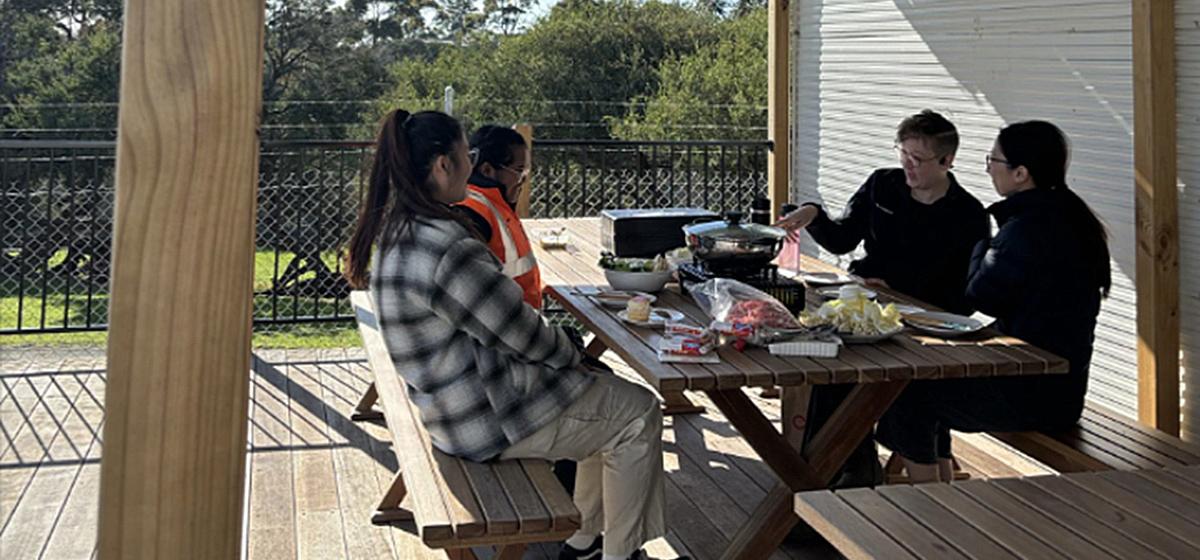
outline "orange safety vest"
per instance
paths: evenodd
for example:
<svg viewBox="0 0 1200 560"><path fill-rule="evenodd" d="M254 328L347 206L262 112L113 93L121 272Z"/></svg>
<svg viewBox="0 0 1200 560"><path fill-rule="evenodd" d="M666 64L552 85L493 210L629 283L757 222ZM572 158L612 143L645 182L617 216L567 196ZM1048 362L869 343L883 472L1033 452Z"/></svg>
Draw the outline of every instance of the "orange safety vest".
<svg viewBox="0 0 1200 560"><path fill-rule="evenodd" d="M466 199L460 204L469 208L486 219L493 234L488 243L490 249L502 263L504 273L515 280L522 288L525 301L537 310L542 308L542 287L539 269L529 241L519 218L502 197L500 188L483 188L468 184Z"/></svg>

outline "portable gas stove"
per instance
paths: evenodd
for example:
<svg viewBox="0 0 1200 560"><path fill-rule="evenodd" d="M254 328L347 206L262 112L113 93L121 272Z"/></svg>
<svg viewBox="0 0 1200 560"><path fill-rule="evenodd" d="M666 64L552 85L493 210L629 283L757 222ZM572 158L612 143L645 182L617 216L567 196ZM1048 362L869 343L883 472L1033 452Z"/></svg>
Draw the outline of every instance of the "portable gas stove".
<svg viewBox="0 0 1200 560"><path fill-rule="evenodd" d="M726 278L738 280L756 288L776 298L792 313L798 313L805 308L805 287L802 282L780 275L776 265L768 264L758 267L723 267L716 270L701 261L695 260L689 263L683 263L678 266L678 273L682 283L699 283L715 278Z"/></svg>

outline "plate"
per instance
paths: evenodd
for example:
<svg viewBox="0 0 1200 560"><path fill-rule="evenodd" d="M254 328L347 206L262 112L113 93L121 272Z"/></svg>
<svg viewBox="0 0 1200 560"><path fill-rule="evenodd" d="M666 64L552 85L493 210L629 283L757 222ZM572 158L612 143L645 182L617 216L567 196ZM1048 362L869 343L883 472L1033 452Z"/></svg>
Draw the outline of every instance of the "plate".
<svg viewBox="0 0 1200 560"><path fill-rule="evenodd" d="M899 303L893 303L897 311L902 315L908 315L919 314L927 311L923 308L918 306Z"/></svg>
<svg viewBox="0 0 1200 560"><path fill-rule="evenodd" d="M642 327L657 327L664 326L667 321L681 321L685 319L685 315L678 311L670 309L660 308L651 308L650 317L649 321L643 322L629 320L626 310L619 311L617 315L623 322Z"/></svg>
<svg viewBox="0 0 1200 560"><path fill-rule="evenodd" d="M851 283L855 281L853 277L847 274L824 272L801 272L795 277L800 279L809 285L830 286Z"/></svg>
<svg viewBox="0 0 1200 560"><path fill-rule="evenodd" d="M636 292L606 291L593 296L602 306L611 309L624 309L630 299L636 296L641 296L647 298L651 304L656 301L656 296L642 292Z"/></svg>
<svg viewBox="0 0 1200 560"><path fill-rule="evenodd" d="M976 332L986 327L982 322L974 318L945 312L925 312L904 315L903 321L916 330L945 338L951 338Z"/></svg>
<svg viewBox="0 0 1200 560"><path fill-rule="evenodd" d="M840 297L840 286L831 286L817 289L818 294L827 299L836 299ZM865 287L862 288L862 292L867 298L872 300L876 298L877 294L875 291Z"/></svg>
<svg viewBox="0 0 1200 560"><path fill-rule="evenodd" d="M836 334L845 344L859 344L876 343L890 338L903 331L903 326L889 332L873 335L858 335L838 333Z"/></svg>

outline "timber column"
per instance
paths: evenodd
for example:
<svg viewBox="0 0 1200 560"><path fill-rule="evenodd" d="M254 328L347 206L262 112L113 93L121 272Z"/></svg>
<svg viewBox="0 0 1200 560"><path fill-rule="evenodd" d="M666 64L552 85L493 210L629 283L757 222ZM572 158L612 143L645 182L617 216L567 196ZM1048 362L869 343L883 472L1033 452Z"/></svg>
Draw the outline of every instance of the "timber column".
<svg viewBox="0 0 1200 560"><path fill-rule="evenodd" d="M240 556L249 379L254 237L264 22L264 0L126 0L124 15L116 176L116 213L108 346L106 409L100 488L99 553L102 559L147 558L236 558Z"/></svg>

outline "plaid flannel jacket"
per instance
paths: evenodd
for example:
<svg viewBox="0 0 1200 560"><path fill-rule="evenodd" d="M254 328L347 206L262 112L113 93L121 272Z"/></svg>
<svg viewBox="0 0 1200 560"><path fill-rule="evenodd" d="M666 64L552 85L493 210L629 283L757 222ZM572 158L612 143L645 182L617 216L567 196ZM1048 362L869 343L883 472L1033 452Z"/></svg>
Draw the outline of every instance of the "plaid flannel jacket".
<svg viewBox="0 0 1200 560"><path fill-rule="evenodd" d="M473 238L463 227L448 220L415 221L405 234L376 253L370 283L381 332L397 370L407 383L410 398L416 404L434 445L444 452L476 461L488 460L556 418L590 386L594 378L580 367L581 353L561 329L547 325L533 308L523 303L521 287L502 273L500 263L483 243Z"/></svg>

